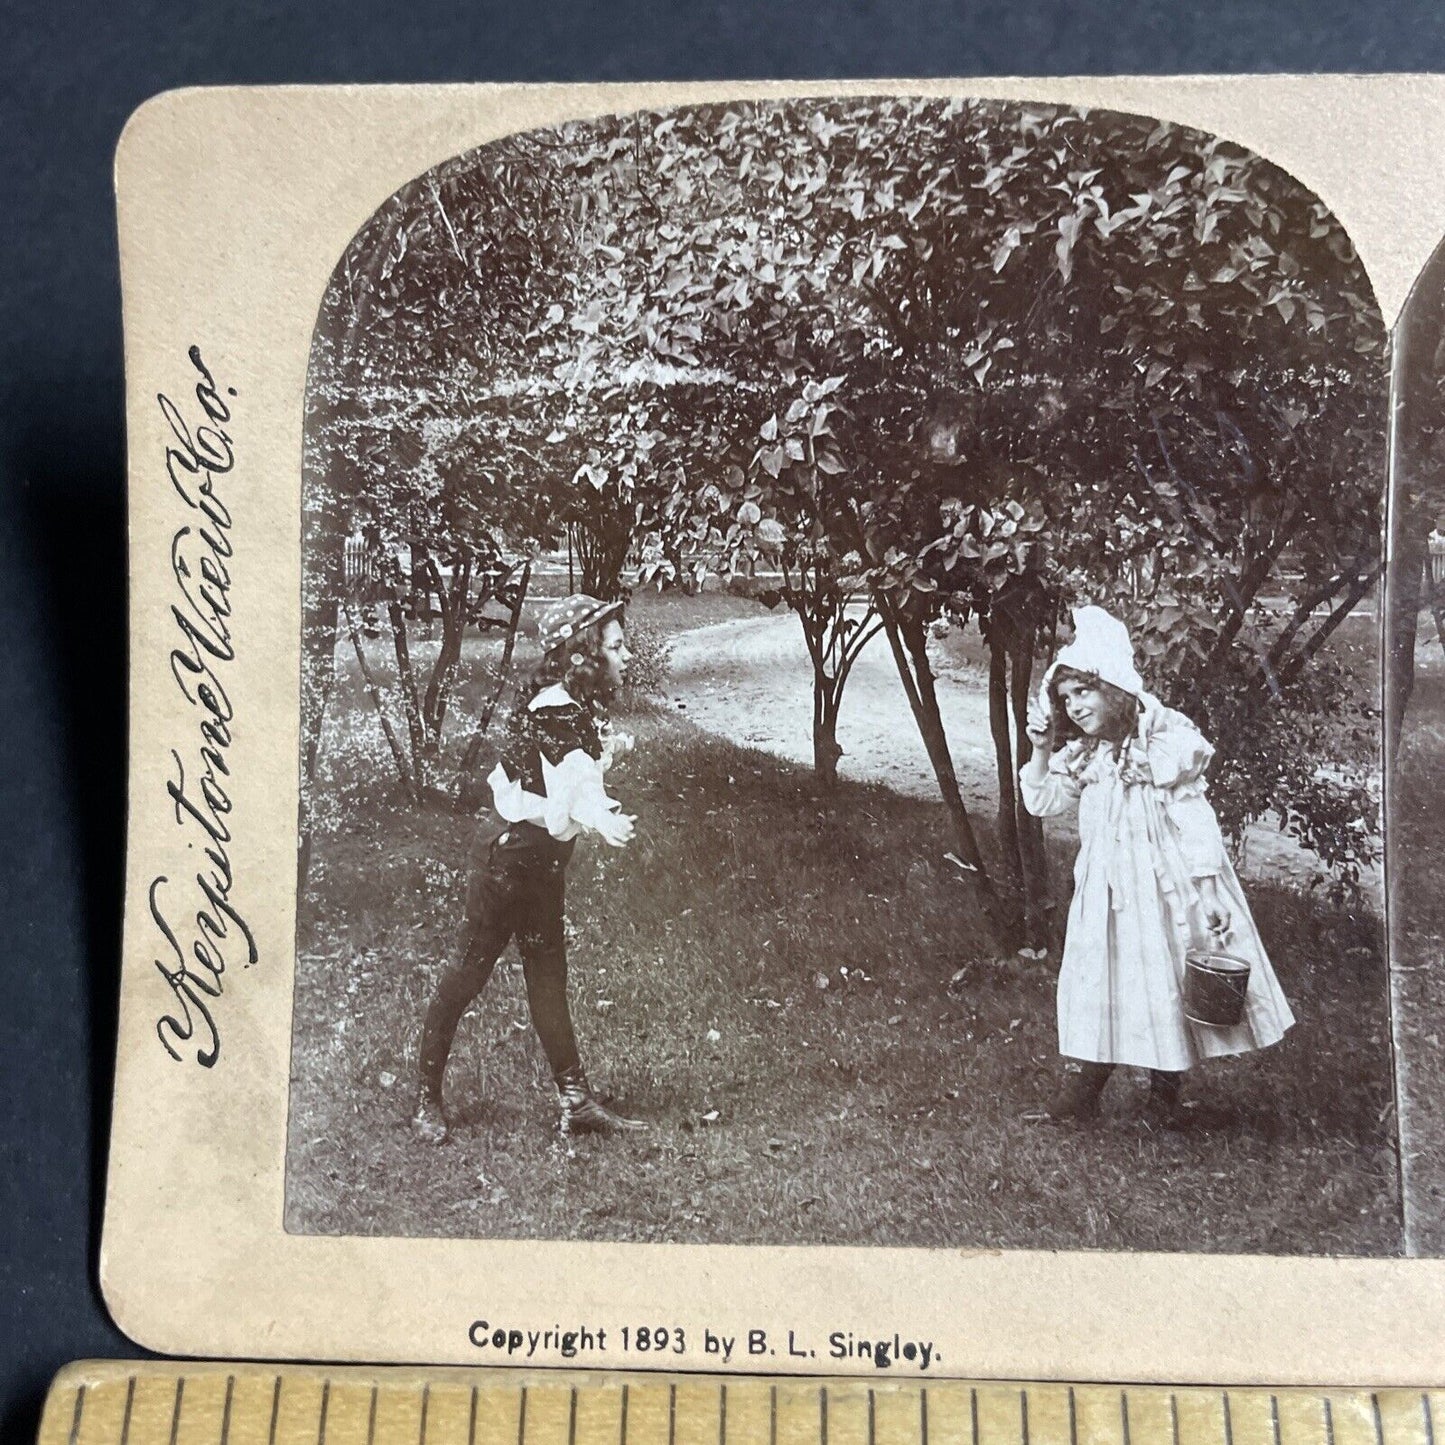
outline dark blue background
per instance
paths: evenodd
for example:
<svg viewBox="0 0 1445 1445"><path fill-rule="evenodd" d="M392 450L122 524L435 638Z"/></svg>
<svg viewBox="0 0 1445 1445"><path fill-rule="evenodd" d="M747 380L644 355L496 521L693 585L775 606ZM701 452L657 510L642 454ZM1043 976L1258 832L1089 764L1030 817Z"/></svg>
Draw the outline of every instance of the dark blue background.
<svg viewBox="0 0 1445 1445"><path fill-rule="evenodd" d="M482 0L412 0L397 8L355 0L293 5L239 1L98 5L13 0L0 5L0 736L0 1140L0 1437L30 1439L49 1376L72 1357L137 1353L108 1323L95 1284L115 1012L125 792L125 585L121 333L111 176L112 148L129 112L166 87L215 83L520 80L1445 69L1445 9L1435 0L1372 6L1359 0L1215 0L1211 3L990 0L972 5L910 0L805 5L756 0L746 3L600 4L593 0L498 4Z"/></svg>

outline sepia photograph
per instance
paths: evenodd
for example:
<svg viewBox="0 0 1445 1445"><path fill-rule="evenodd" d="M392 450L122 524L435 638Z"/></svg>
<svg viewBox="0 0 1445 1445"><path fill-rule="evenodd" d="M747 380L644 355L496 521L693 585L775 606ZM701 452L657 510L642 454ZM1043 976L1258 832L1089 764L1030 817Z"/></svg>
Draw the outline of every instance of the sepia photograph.
<svg viewBox="0 0 1445 1445"><path fill-rule="evenodd" d="M1430 831L1444 683L1445 497L1429 484L1430 422L1391 524L1415 549L1391 574L1390 719L1381 710L1390 362L1385 321L1349 233L1326 204L1280 166L1213 134L1145 115L1024 102L859 97L749 101L612 115L514 134L447 159L390 194L335 260L311 339L303 428L296 938L284 1222L293 1235L1375 1256L1407 1252L1401 1154L1439 1158L1440 1055L1412 1042L1440 1025L1420 1001L1433 939L1423 847L1392 987L1384 909L1381 738L1399 753L1394 825ZM1416 1071L1418 1133L1396 1147L1395 1054ZM1445 1241L1445 1181L1435 1178L1433 1235Z"/></svg>

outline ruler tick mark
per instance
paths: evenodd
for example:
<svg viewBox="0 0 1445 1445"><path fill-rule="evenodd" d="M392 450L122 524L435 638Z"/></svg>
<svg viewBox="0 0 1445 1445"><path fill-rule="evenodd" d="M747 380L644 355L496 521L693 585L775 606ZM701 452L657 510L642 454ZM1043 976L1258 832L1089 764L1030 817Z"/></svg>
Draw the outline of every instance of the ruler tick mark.
<svg viewBox="0 0 1445 1445"><path fill-rule="evenodd" d="M828 1431L829 1427L828 1408L828 1395L826 1386L821 1386L819 1392L820 1426L820 1437L821 1445L828 1445Z"/></svg>
<svg viewBox="0 0 1445 1445"><path fill-rule="evenodd" d="M980 1437L978 1400L976 1388L970 1388L970 1401L971 1433L972 1445L979 1445Z"/></svg>
<svg viewBox="0 0 1445 1445"><path fill-rule="evenodd" d="M478 1399L478 1388L473 1386L470 1393L470 1407L468 1433L468 1445L475 1445Z"/></svg>
<svg viewBox="0 0 1445 1445"><path fill-rule="evenodd" d="M1328 1396L1323 1399L1327 1445L1335 1445L1335 1439L1332 1404Z"/></svg>
<svg viewBox="0 0 1445 1445"><path fill-rule="evenodd" d="M373 1384L370 1395L367 1435L367 1445L374 1445L379 1387Z"/></svg>
<svg viewBox="0 0 1445 1445"><path fill-rule="evenodd" d="M120 1445L127 1445L130 1429L136 1384L136 1378L133 1374L128 1380L127 1391L124 1409L120 1441Z"/></svg>
<svg viewBox="0 0 1445 1445"><path fill-rule="evenodd" d="M876 1445L876 1410L875 1391L870 1387L867 1393L868 1412L867 1417L867 1437L868 1445Z"/></svg>
<svg viewBox="0 0 1445 1445"><path fill-rule="evenodd" d="M619 1433L619 1445L627 1445L628 1433L629 1387L625 1381L622 1386L621 1399Z"/></svg>
<svg viewBox="0 0 1445 1445"><path fill-rule="evenodd" d="M1270 1398L1273 1445L1281 1445L1281 1431L1278 1399L1277 1395L1271 1394Z"/></svg>
<svg viewBox="0 0 1445 1445"><path fill-rule="evenodd" d="M428 1421L430 1388L429 1381L423 1389L419 1427L419 1445L425 1445Z"/></svg>
<svg viewBox="0 0 1445 1445"><path fill-rule="evenodd" d="M1067 1393L1070 1445L1078 1445L1076 1400L1074 1388L1070 1386ZM1179 1445L1176 1437L1175 1445Z"/></svg>
<svg viewBox="0 0 1445 1445"><path fill-rule="evenodd" d="M1424 1421L1426 1445L1435 1445L1435 1438L1433 1424L1433 1414L1430 1399L1428 1393L1422 1393L1421 1397L1422 1411Z"/></svg>
<svg viewBox="0 0 1445 1445"><path fill-rule="evenodd" d="M920 1445L929 1445L928 1392L927 1387L923 1387L920 1392Z"/></svg>
<svg viewBox="0 0 1445 1445"><path fill-rule="evenodd" d="M568 1438L568 1445L576 1445L577 1431L578 1389L574 1386L570 1388L569 1409Z"/></svg>
<svg viewBox="0 0 1445 1445"><path fill-rule="evenodd" d="M81 1417L85 1412L85 1387L83 1383L75 1393L75 1413L71 1417L71 1445L75 1444L81 1436Z"/></svg>
<svg viewBox="0 0 1445 1445"><path fill-rule="evenodd" d="M330 1382L328 1378L323 1383L318 1429L318 1445L325 1445L328 1411L329 1413L329 1402Z"/></svg>
<svg viewBox="0 0 1445 1445"><path fill-rule="evenodd" d="M1376 1445L1385 1445L1383 1425L1379 1398L1377 1393L1371 1393L1371 1399Z"/></svg>
<svg viewBox="0 0 1445 1445"><path fill-rule="evenodd" d="M1171 1435L1172 1445L1180 1445L1178 1409L1177 1395L1171 1392L1169 1399L1170 1403Z"/></svg>
<svg viewBox="0 0 1445 1445"><path fill-rule="evenodd" d="M1223 1415L1223 1421L1225 1445L1234 1445L1230 1397L1227 1391L1222 1391L1221 1396Z"/></svg>
<svg viewBox="0 0 1445 1445"><path fill-rule="evenodd" d="M769 1439L770 1445L777 1445L777 1388L774 1384L770 1390L770 1418Z"/></svg>
<svg viewBox="0 0 1445 1445"><path fill-rule="evenodd" d="M1119 1402L1123 1445L1131 1445L1131 1431L1127 1391L1120 1390Z"/></svg>
<svg viewBox="0 0 1445 1445"><path fill-rule="evenodd" d="M676 1415L676 1384L669 1386L668 1444L675 1445Z"/></svg>
<svg viewBox="0 0 1445 1445"><path fill-rule="evenodd" d="M272 1404L268 1433L268 1445L275 1445L279 1413L279 1409L282 1386L282 1378L279 1374L274 1381Z"/></svg>
<svg viewBox="0 0 1445 1445"><path fill-rule="evenodd" d="M518 1422L517 1431L517 1445L524 1445L528 1392L527 1388L524 1384L520 1389Z"/></svg>
<svg viewBox="0 0 1445 1445"><path fill-rule="evenodd" d="M180 1376L177 1380L169 1438L170 1445L176 1445L185 1386L185 1376Z"/></svg>
<svg viewBox="0 0 1445 1445"><path fill-rule="evenodd" d="M720 1385L719 1408L719 1418L718 1439L719 1445L726 1445L727 1427L727 1386L725 1382Z"/></svg>
<svg viewBox="0 0 1445 1445"><path fill-rule="evenodd" d="M1021 1445L1030 1445L1028 1402L1028 1394L1026 1390L1020 1390L1019 1394L1020 1412L1020 1423Z"/></svg>
<svg viewBox="0 0 1445 1445"><path fill-rule="evenodd" d="M228 1375L227 1380L219 1445L228 1445L234 1395L235 1375Z"/></svg>

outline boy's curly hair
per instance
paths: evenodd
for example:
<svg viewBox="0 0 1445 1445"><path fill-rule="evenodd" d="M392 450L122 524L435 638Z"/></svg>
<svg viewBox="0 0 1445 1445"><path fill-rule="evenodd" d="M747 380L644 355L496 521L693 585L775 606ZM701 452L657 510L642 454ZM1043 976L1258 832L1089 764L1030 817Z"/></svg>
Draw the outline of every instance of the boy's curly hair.
<svg viewBox="0 0 1445 1445"><path fill-rule="evenodd" d="M1104 730L1099 739L1118 744L1128 738L1137 724L1141 706L1136 696L1103 680L1098 675L1063 666L1056 669L1049 681L1048 690L1056 746L1087 735L1069 717L1058 689L1063 682L1072 681L1098 690L1106 702L1106 721Z"/></svg>
<svg viewBox="0 0 1445 1445"><path fill-rule="evenodd" d="M602 637L605 625L595 625L555 647L544 656L532 675L530 695L534 696L545 688L560 682L577 702L596 707L611 700L604 689L606 669L602 654ZM623 613L610 613L604 621L623 621Z"/></svg>

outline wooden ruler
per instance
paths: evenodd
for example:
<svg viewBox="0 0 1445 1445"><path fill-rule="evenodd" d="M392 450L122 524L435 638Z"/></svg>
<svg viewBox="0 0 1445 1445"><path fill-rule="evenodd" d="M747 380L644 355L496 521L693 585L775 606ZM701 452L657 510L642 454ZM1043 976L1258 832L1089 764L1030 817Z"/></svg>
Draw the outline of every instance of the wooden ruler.
<svg viewBox="0 0 1445 1445"><path fill-rule="evenodd" d="M1436 1445L1435 1420L1445 1421L1445 1390L1220 1389L900 1380L836 1380L407 1368L335 1368L179 1362L83 1362L64 1369L51 1387L40 1430L39 1445Z"/></svg>

